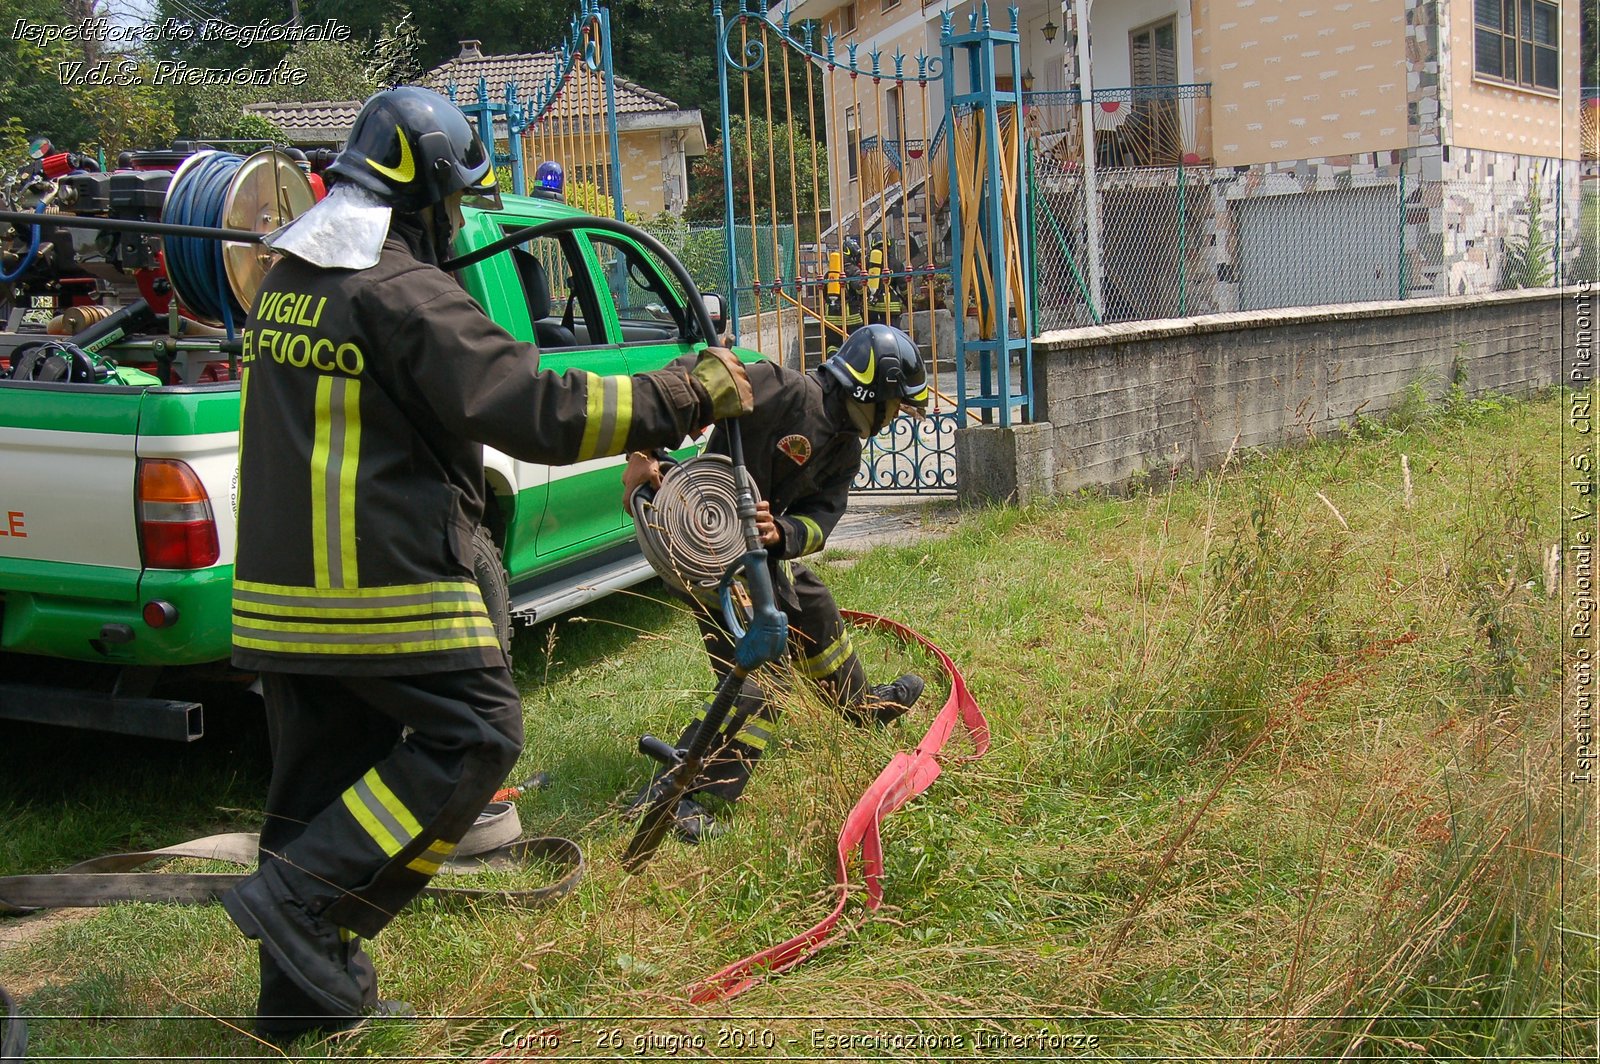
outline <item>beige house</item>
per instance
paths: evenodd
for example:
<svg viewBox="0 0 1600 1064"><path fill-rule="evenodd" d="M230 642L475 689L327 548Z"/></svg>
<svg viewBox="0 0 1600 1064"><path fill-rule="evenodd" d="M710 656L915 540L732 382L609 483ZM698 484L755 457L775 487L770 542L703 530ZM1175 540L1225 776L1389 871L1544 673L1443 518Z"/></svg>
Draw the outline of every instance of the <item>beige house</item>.
<svg viewBox="0 0 1600 1064"><path fill-rule="evenodd" d="M1538 188L1544 223L1563 247L1576 249L1580 182L1580 10L1577 0L1021 0L1019 20L1022 88L1034 90L1026 121L1037 151L1124 184L1168 182L1149 168L1185 166L1191 186L1188 223L1206 225L1206 261L1192 262L1191 311L1281 304L1282 293L1318 284L1317 261L1274 263L1269 277L1240 281L1262 245L1369 215L1394 230L1395 258L1414 260L1375 280L1372 293L1443 294L1493 289L1506 241L1527 230L1529 190ZM834 198L847 228L852 209L873 217L871 147L936 129L944 115L941 89L907 89L903 116L888 120L859 80L837 71L826 79L828 129ZM872 51L939 54L941 15L951 12L956 32L964 32L976 5L902 0L804 0L789 7L791 21L813 19L836 34L838 54L855 43L858 64ZM1098 270L1119 225L1150 225L1148 196L1100 200L1088 231L1101 233L1089 257ZM1004 2L988 7L997 29L1010 26ZM1395 187L1414 209L1395 211Z"/></svg>
<svg viewBox="0 0 1600 1064"><path fill-rule="evenodd" d="M624 207L647 217L665 211L680 214L688 198L688 160L706 153L706 139L700 110L682 108L670 99L627 80L615 78L618 144ZM544 128L557 131L550 137L530 135L524 137L524 164L529 180L542 159L537 153L546 147L566 164L569 185L578 180L590 181L609 194L609 146L603 114L603 95L597 79L568 94L562 110L548 118ZM556 53L524 53L485 57L476 41L464 41L459 55L423 74L419 82L464 104L476 102L481 78L492 101L503 102L507 84L515 84L518 102L531 102L555 72L558 59ZM326 101L311 103L253 105L248 109L275 123L299 147L340 147L360 107L360 101ZM497 136L504 151L505 121L496 119ZM583 144L578 144L573 131L583 132Z"/></svg>

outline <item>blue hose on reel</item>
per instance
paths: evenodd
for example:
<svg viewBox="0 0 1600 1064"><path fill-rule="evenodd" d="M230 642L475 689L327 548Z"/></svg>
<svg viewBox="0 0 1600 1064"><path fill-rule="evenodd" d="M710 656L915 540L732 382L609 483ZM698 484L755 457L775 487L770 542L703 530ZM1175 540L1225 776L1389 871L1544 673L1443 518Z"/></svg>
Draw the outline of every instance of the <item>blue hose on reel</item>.
<svg viewBox="0 0 1600 1064"><path fill-rule="evenodd" d="M224 274L221 241L207 239L169 236L163 238L167 275L182 302L198 315L224 323L229 337L233 338L235 317L244 317L244 310L236 302ZM218 227L229 185L245 159L231 153L211 152L195 159L173 178L161 220L179 224Z"/></svg>
<svg viewBox="0 0 1600 1064"><path fill-rule="evenodd" d="M31 227L31 237L28 249L13 272L9 274L0 269L0 283L10 283L21 277L31 264L37 252L40 242L41 226L36 224ZM47 203L41 202L36 209L36 213L43 214Z"/></svg>

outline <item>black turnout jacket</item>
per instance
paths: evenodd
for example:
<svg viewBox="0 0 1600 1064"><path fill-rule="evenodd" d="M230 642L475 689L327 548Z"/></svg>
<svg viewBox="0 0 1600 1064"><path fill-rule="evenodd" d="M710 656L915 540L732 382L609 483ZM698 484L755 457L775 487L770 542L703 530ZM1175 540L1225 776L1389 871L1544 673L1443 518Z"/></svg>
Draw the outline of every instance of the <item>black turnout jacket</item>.
<svg viewBox="0 0 1600 1064"><path fill-rule="evenodd" d="M287 255L266 276L243 334L238 530L233 607L234 662L243 668L326 674L407 674L505 664L504 658L473 576L472 538L486 508L482 444L527 461L559 464L617 455L632 449L676 445L711 421L710 396L688 373L692 357L656 373L604 378L575 368L561 375L539 369L538 350L506 334L451 277L421 259L399 230L392 230L375 266L361 270L322 268Z"/></svg>

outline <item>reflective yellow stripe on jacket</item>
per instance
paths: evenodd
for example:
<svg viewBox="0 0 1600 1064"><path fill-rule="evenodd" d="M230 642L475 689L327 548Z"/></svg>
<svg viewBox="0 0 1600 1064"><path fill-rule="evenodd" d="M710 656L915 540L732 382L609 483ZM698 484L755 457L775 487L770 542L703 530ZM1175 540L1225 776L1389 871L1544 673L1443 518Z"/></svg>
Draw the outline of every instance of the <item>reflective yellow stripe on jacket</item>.
<svg viewBox="0 0 1600 1064"><path fill-rule="evenodd" d="M587 418L577 460L582 461L621 454L625 449L633 414L633 383L629 376L601 376L587 372Z"/></svg>
<svg viewBox="0 0 1600 1064"><path fill-rule="evenodd" d="M355 524L356 478L359 461L361 429L359 380L340 376L322 375L317 382L310 489L313 553L316 586L323 588L352 588L358 586Z"/></svg>
<svg viewBox="0 0 1600 1064"><path fill-rule="evenodd" d="M234 641L237 646L271 652L309 654L400 654L475 647L499 647L499 641L477 585L466 581L449 581L371 588L314 588L235 581L233 604Z"/></svg>

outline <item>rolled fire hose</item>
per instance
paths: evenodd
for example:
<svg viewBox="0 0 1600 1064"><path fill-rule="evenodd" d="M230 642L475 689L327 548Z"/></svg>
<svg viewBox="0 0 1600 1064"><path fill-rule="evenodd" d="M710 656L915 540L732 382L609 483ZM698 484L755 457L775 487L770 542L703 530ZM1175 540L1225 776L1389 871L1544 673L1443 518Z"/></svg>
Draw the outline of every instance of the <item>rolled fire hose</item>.
<svg viewBox="0 0 1600 1064"><path fill-rule="evenodd" d="M672 587L697 598L714 597L725 574L747 552L738 511L738 496L731 459L720 454L705 454L668 467L657 489L641 488L635 491L630 502L638 544L654 570Z"/></svg>
<svg viewBox="0 0 1600 1064"><path fill-rule="evenodd" d="M81 862L57 873L0 876L0 914L22 914L44 908L98 906L123 901L206 903L244 879L244 873L143 873L136 869L182 856L249 866L257 861L258 835L239 832L209 836L161 849L108 855ZM563 876L551 885L522 890L486 890L450 887L428 887L423 893L432 896L468 897L525 906L550 902L570 892L581 879L585 868L582 851L574 841L556 837L523 839L515 806L508 802L492 802L480 814L452 858L441 866L441 871L463 873L514 866L518 862L541 859L563 868Z"/></svg>
<svg viewBox="0 0 1600 1064"><path fill-rule="evenodd" d="M255 864L259 842L257 834L240 832L214 835L160 849L103 856L77 864L59 873L0 877L0 913L22 914L45 908L96 906L131 900L162 903L206 903L245 878L243 873L140 873L136 869L182 856L248 866ZM571 892L582 879L586 864L580 847L569 839L553 837L523 839L516 805L507 801L489 802L440 872L460 874L508 868L542 859L565 870L560 879L542 887L517 890L428 886L423 893L435 897L495 901L526 907L551 903ZM24 1061L27 1047L27 1022L11 995L0 986L0 1061Z"/></svg>

